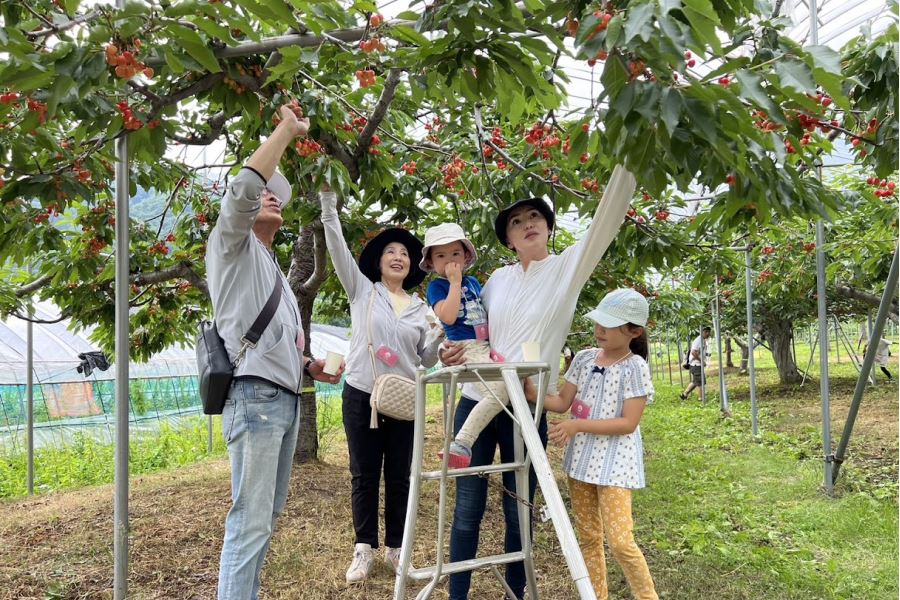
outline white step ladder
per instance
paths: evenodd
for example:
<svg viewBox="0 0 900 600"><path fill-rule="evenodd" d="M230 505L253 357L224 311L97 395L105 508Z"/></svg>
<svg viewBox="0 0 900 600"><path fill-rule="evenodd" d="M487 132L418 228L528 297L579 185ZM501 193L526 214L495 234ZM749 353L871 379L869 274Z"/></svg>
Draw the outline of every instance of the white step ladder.
<svg viewBox="0 0 900 600"><path fill-rule="evenodd" d="M528 498L529 468L533 467L565 559L581 600L596 600L586 566L537 429L549 380L549 365L545 363L485 363L447 367L427 375L425 368L419 368L416 375L417 391L409 497L398 574L395 581L394 600L406 600L407 581L431 581L416 595L416 600L429 599L442 578L451 574L485 568L489 568L499 580L511 600L515 598L499 571L497 566L522 561L525 567L526 587L530 600L539 600L532 551L531 520L527 506L521 501L517 501L522 551L444 563L444 547L448 478L515 471L515 494L520 498ZM499 381L505 381L510 401L509 406L514 423L514 462L455 469L448 469L449 445L454 436L453 428L457 383ZM434 566L410 569L422 480L438 480L440 485L437 536L437 562ZM437 471L423 471L426 391L428 384L443 384L444 449L441 469ZM524 394L521 378L537 375L538 401L533 415Z"/></svg>

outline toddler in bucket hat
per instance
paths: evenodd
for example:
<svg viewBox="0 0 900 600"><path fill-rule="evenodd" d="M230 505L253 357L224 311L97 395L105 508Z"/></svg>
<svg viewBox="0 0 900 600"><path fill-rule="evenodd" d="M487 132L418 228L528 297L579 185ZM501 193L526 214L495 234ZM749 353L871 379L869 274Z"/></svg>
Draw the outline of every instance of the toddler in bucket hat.
<svg viewBox="0 0 900 600"><path fill-rule="evenodd" d="M475 277L462 274L465 270L473 265L477 257L474 246L466 237L462 227L455 223L443 223L427 230L420 265L423 271L436 273L436 277L429 283L426 294L427 299L444 329L447 339L463 345L467 364L480 363L503 362L500 358L490 350L487 317L481 297L481 285ZM448 463L450 468L463 468L469 466L471 459L471 448L480 433L508 402L505 384L501 381L482 384L482 399L473 409L454 440L450 445Z"/></svg>

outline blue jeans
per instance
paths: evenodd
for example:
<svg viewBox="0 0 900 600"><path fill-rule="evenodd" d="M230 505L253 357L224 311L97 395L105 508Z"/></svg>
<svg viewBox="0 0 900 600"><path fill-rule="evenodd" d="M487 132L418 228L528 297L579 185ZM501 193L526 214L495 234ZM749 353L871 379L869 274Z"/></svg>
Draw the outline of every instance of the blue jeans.
<svg viewBox="0 0 900 600"><path fill-rule="evenodd" d="M264 382L242 380L232 384L222 415L223 431L230 458L232 474L232 506L226 518L224 542L221 556L218 589L218 600L257 600L260 584L260 574L277 518L284 508L299 425L298 396Z"/></svg>
<svg viewBox="0 0 900 600"><path fill-rule="evenodd" d="M487 481L477 476L467 476L456 479L456 503L450 539L450 562L473 559L477 553L481 521L485 510L487 495ZM472 448L472 466L492 464L498 445L500 449L501 462L514 462L513 422L505 412L500 412L480 434ZM515 552L521 550L517 501L504 493L502 499L505 522L505 552ZM449 600L467 600L472 572L461 572L449 576ZM523 597L526 583L524 566L522 562L508 564L506 571L506 581L517 597ZM457 433L477 402L463 396L459 402L455 415L454 429ZM503 486L510 491L515 491L515 473L506 471L502 476ZM547 422L544 414L537 430L545 448L547 443ZM529 474L529 501L533 501L537 483L536 476L532 468Z"/></svg>

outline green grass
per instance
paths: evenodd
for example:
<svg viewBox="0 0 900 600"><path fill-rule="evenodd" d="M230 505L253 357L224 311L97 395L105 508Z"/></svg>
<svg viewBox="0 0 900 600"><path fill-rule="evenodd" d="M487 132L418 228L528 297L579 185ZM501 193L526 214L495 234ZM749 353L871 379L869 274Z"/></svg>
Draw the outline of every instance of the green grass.
<svg viewBox="0 0 900 600"><path fill-rule="evenodd" d="M49 446L35 449L35 493L42 493L113 482L115 448L113 444L97 441L86 435L76 433L72 443L62 446ZM130 474L136 475L174 468L196 462L210 456L207 450L207 420L202 417L190 417L174 427L163 421L155 434L131 438L129 446ZM0 451L0 498L27 494L27 458L25 452ZM214 423L212 456L221 456L225 451L220 419L215 419Z"/></svg>
<svg viewBox="0 0 900 600"><path fill-rule="evenodd" d="M635 494L635 519L638 540L646 549L653 573L677 578L679 585L672 598L726 597L731 598L846 598L897 598L897 526L896 479L879 486L859 486L832 499L821 493L823 463L809 452L810 441L772 430L752 442L746 406L738 405L731 419L721 419L715 404L683 403L677 399L678 387L657 381L657 403L646 412L642 424L645 439L648 489ZM760 428L765 432L773 425L764 409Z"/></svg>

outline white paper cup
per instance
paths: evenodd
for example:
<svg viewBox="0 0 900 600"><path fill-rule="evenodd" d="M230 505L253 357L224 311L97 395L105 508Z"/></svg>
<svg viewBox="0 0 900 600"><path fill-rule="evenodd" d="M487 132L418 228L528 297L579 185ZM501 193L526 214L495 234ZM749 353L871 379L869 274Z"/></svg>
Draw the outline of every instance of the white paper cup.
<svg viewBox="0 0 900 600"><path fill-rule="evenodd" d="M526 342L522 344L522 353L524 362L540 362L541 358L540 351L540 344L537 342Z"/></svg>
<svg viewBox="0 0 900 600"><path fill-rule="evenodd" d="M330 351L328 351L326 357L325 365L323 371L329 375L336 375L344 358L342 354Z"/></svg>

